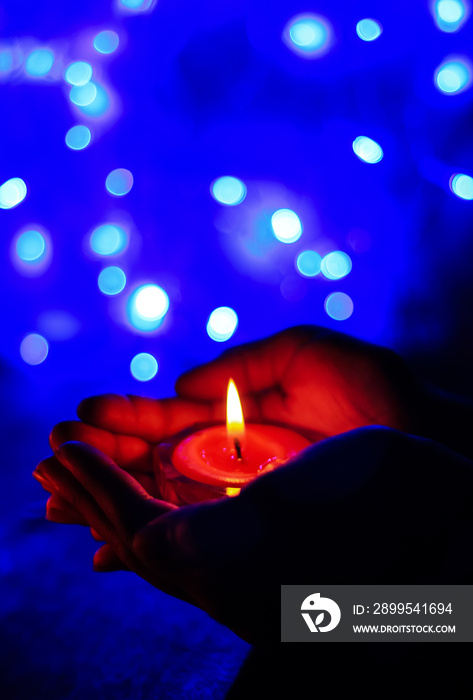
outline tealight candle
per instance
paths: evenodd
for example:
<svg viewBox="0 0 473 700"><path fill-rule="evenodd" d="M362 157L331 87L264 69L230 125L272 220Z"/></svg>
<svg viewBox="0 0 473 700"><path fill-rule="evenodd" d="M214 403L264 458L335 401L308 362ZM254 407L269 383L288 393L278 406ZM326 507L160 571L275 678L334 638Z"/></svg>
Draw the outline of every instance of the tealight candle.
<svg viewBox="0 0 473 700"><path fill-rule="evenodd" d="M238 495L241 488L257 477L282 465L312 443L295 430L274 425L252 424L245 425L241 404L235 384L230 379L227 392L227 425L208 425L201 429L181 433L169 442L157 446L156 474L162 497L176 504L181 505L228 496Z"/></svg>

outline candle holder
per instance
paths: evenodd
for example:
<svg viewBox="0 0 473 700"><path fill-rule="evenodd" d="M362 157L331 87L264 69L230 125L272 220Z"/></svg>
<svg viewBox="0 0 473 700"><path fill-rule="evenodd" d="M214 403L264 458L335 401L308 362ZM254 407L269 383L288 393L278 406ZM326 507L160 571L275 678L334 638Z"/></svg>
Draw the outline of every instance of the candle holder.
<svg viewBox="0 0 473 700"><path fill-rule="evenodd" d="M220 423L207 423L192 426L158 445L154 453L154 471L161 498L178 506L219 499L225 496L237 496L242 488L260 475L271 471L285 464L288 460L310 444L305 437L285 427L261 424L248 423L242 446L228 439L226 427Z"/></svg>
<svg viewBox="0 0 473 700"><path fill-rule="evenodd" d="M216 500L228 495L227 491L228 487L208 484L187 477L176 468L173 462L173 455L176 448L181 442L199 430L218 425L218 423L205 423L207 424L196 425L179 433L160 444L154 449L153 466L154 472L160 495L162 499L179 506L188 505L199 502L211 500Z"/></svg>

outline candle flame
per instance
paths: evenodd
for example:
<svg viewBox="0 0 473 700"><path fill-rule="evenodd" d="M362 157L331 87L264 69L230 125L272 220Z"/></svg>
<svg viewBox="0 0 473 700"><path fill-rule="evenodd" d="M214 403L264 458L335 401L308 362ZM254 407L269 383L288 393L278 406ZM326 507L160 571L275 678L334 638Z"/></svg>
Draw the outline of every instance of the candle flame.
<svg viewBox="0 0 473 700"><path fill-rule="evenodd" d="M245 429L243 414L239 395L234 381L230 379L228 384L227 395L227 415L226 419L228 436L233 439L241 439L244 437Z"/></svg>

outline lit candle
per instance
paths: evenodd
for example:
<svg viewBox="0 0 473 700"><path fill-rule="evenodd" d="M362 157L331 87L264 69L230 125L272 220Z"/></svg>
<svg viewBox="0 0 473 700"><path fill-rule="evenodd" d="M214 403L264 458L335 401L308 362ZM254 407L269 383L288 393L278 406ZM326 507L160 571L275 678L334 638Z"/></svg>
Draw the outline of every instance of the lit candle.
<svg viewBox="0 0 473 700"><path fill-rule="evenodd" d="M227 425L213 425L189 434L177 436L169 443L159 445L157 453L156 475L163 497L179 505L205 500L238 495L241 488L258 476L282 465L312 443L293 429L273 425L245 423L236 385L230 379L227 392Z"/></svg>

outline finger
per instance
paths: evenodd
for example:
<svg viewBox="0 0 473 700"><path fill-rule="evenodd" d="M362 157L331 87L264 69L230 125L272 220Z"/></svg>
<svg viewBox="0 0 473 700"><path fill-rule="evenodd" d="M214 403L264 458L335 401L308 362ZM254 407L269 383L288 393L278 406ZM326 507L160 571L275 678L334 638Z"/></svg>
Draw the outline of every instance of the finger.
<svg viewBox="0 0 473 700"><path fill-rule="evenodd" d="M88 526L92 524L91 519L94 519L94 527L99 527L101 532L112 531L111 525L107 518L103 515L91 496L74 477L59 461L54 455L42 461L37 467L36 472L46 479L52 484L53 491L56 497L60 499L59 502L52 502L51 507L59 511L62 510L61 502L67 502L72 509L79 514L84 523Z"/></svg>
<svg viewBox="0 0 473 700"><path fill-rule="evenodd" d="M79 522L77 518L69 516L61 511L51 507L47 507L45 518L50 522L61 524L70 524L74 525L77 524L84 525L88 524L85 522Z"/></svg>
<svg viewBox="0 0 473 700"><path fill-rule="evenodd" d="M133 396L106 395L88 398L82 401L77 410L79 418L84 422L114 433L137 437L150 442L157 442L184 429L190 425L215 419L216 408L207 403L177 399L152 400L148 398Z"/></svg>
<svg viewBox="0 0 473 700"><path fill-rule="evenodd" d="M131 569L146 578L146 574L143 570L143 566L131 551L127 544L116 530L113 525L92 497L68 469L63 466L56 457L50 457L42 462L37 468L48 477L53 484L55 489L84 517L85 521L97 531L101 533L102 537L110 544L118 557Z"/></svg>
<svg viewBox="0 0 473 700"><path fill-rule="evenodd" d="M229 378L233 378L241 395L256 393L280 386L286 369L293 359L298 349L312 338L312 333L302 327L280 333L263 340L239 346L223 353L218 359L181 375L176 384L177 395L188 398L215 399L225 396Z"/></svg>
<svg viewBox="0 0 473 700"><path fill-rule="evenodd" d="M47 476L40 471L38 471L38 467L33 471L32 475L41 485L47 492L52 493L54 489L52 482L47 478Z"/></svg>
<svg viewBox="0 0 473 700"><path fill-rule="evenodd" d="M144 489L147 493L155 498L161 498L158 485L154 474L147 474L137 471L130 471L131 474L136 480Z"/></svg>
<svg viewBox="0 0 473 700"><path fill-rule="evenodd" d="M47 504L46 507L46 513L45 517L48 521L57 523L62 524L75 524L87 526L87 522L81 517L76 515L72 515L64 510L56 508Z"/></svg>
<svg viewBox="0 0 473 700"><path fill-rule="evenodd" d="M93 567L95 572L109 572L121 570L130 570L128 566L125 565L115 553L112 547L108 544L105 544L97 550L93 559Z"/></svg>
<svg viewBox="0 0 473 700"><path fill-rule="evenodd" d="M88 524L81 514L56 492L53 492L46 504L46 519L54 522L66 524L78 524L87 526Z"/></svg>
<svg viewBox="0 0 473 700"><path fill-rule="evenodd" d="M240 497L230 498L179 508L151 522L137 533L133 541L133 550L140 560L161 564L172 563L183 567L195 566L204 568L209 564L223 564L227 561L236 561L248 550L263 542L263 528L261 522L261 517L255 510L251 500ZM186 587L186 582L182 581L183 586Z"/></svg>
<svg viewBox="0 0 473 700"><path fill-rule="evenodd" d="M50 437L50 444L53 450L57 449L62 443L73 441L85 442L105 453L123 468L138 470L147 472L152 470L152 450L149 443L142 439L132 436L116 434L100 428L77 421L66 421L58 424L52 430Z"/></svg>
<svg viewBox="0 0 473 700"><path fill-rule="evenodd" d="M158 516L175 508L166 502L153 499L132 476L118 467L110 458L89 445L78 443L66 443L58 448L56 455L60 461L70 472L90 495L112 524L116 531L124 541L131 542L136 531Z"/></svg>

